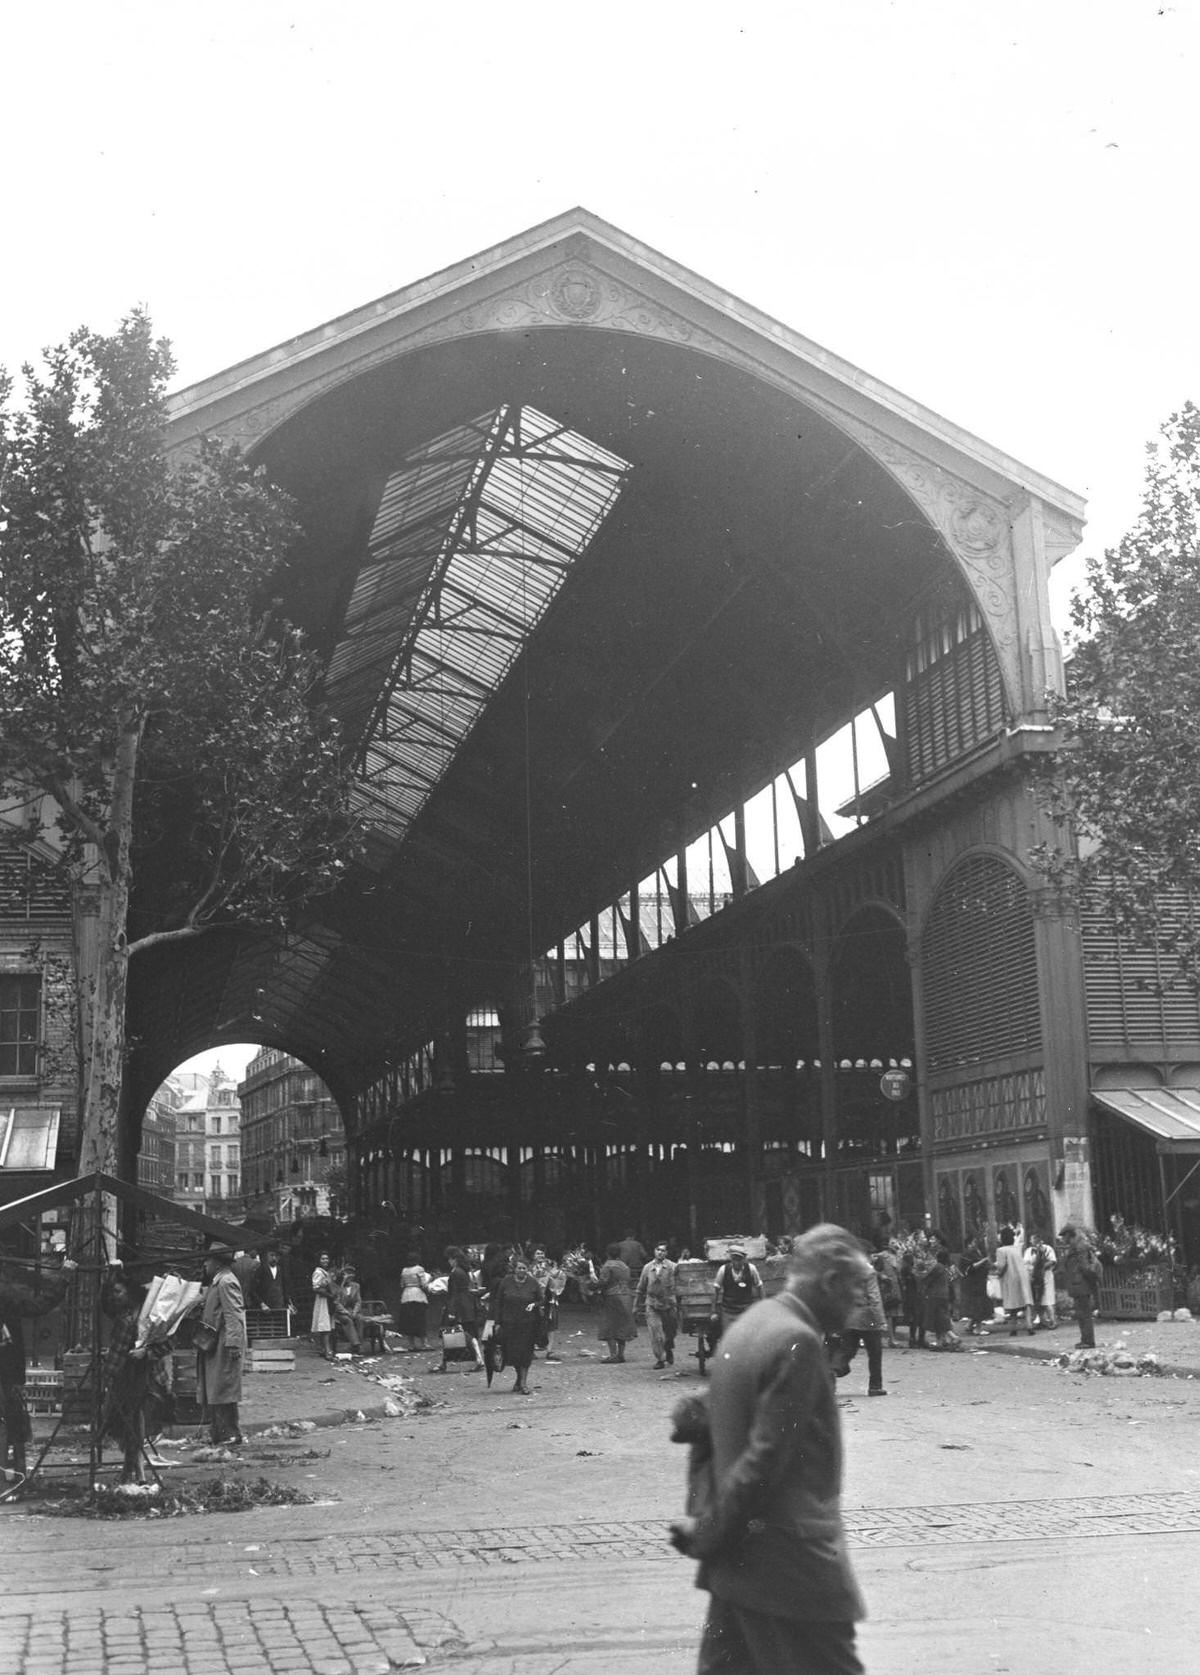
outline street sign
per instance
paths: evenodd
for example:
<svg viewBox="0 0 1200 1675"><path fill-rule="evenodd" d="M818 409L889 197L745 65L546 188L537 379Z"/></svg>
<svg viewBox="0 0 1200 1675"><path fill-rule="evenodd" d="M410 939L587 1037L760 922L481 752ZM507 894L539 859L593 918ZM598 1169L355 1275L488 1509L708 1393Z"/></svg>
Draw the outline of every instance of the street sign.
<svg viewBox="0 0 1200 1675"><path fill-rule="evenodd" d="M891 1069L883 1073L880 1079L880 1089L883 1095L890 1100L897 1102L904 1100L911 1090L911 1077L905 1070Z"/></svg>

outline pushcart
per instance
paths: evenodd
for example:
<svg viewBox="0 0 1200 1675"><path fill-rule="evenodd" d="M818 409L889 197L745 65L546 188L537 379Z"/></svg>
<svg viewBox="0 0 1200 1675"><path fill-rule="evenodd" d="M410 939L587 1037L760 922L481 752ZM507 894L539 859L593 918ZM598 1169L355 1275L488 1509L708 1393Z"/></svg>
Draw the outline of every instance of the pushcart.
<svg viewBox="0 0 1200 1675"><path fill-rule="evenodd" d="M705 1260L680 1261L676 1269L676 1290L680 1332L697 1338L696 1355L702 1375L712 1355L720 1332L720 1326L714 1310L714 1289L716 1276L731 1246L739 1246L762 1278L764 1297L775 1295L784 1287L788 1259L779 1256L765 1257L766 1242L761 1236L727 1237L705 1241Z"/></svg>

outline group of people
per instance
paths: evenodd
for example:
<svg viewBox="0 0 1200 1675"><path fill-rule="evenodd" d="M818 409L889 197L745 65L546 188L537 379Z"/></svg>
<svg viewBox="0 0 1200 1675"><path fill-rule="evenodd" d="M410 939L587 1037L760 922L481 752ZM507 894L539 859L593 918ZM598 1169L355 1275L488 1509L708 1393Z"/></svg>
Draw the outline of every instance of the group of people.
<svg viewBox="0 0 1200 1675"><path fill-rule="evenodd" d="M1073 1304L1082 1348L1094 1345L1094 1308L1102 1271L1094 1244L1084 1232L1070 1225L1061 1231L1058 1250L1035 1230L1026 1238L1018 1226L1000 1227L994 1250L980 1233L973 1233L957 1256L936 1228L902 1239L881 1240L869 1256L879 1287L885 1339L889 1347L899 1346L898 1329L906 1330L908 1347L949 1350L961 1347L953 1322L965 1320L967 1336L983 1335L1005 1328L1013 1337L1023 1328L1029 1333L1059 1325L1059 1291L1065 1289Z"/></svg>

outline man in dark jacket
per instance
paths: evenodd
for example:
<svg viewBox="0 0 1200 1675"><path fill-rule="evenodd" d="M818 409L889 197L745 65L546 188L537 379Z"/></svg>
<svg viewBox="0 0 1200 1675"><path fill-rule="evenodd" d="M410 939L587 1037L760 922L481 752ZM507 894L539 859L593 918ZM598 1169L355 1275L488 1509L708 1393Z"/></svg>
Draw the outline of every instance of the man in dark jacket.
<svg viewBox="0 0 1200 1675"><path fill-rule="evenodd" d="M1068 1223L1062 1228L1060 1236L1064 1250L1062 1270L1068 1292L1072 1298L1080 1335L1076 1348L1095 1348L1094 1310L1102 1272L1100 1264L1085 1233Z"/></svg>
<svg viewBox="0 0 1200 1675"><path fill-rule="evenodd" d="M62 1303L66 1292L68 1275L78 1265L67 1257L58 1273L43 1273L40 1285L31 1284L18 1266L0 1267L0 1421L4 1428L7 1454L13 1470L25 1474L29 1421L25 1399L26 1367L23 1320L43 1316Z"/></svg>
<svg viewBox="0 0 1200 1675"><path fill-rule="evenodd" d="M823 1223L796 1240L786 1290L746 1311L723 1335L713 1366L709 1396L712 1449L712 1499L700 1515L674 1526L675 1545L701 1561L696 1584L712 1595L700 1651L698 1675L861 1675L853 1626L866 1612L847 1557L840 1505L842 1462L839 1412L824 1344L825 1334L839 1332L863 1297L871 1269L859 1241L841 1227Z"/></svg>
<svg viewBox="0 0 1200 1675"><path fill-rule="evenodd" d="M279 1250L275 1247L267 1247L258 1270L254 1301L261 1310L280 1310L292 1306L285 1269L281 1266Z"/></svg>

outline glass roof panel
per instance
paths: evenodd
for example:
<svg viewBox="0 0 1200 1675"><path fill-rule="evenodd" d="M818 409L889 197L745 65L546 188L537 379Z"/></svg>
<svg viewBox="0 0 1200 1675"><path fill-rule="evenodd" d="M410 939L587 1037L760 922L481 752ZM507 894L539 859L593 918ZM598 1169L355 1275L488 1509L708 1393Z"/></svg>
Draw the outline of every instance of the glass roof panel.
<svg viewBox="0 0 1200 1675"><path fill-rule="evenodd" d="M327 676L329 695L351 733L361 736L360 804L372 823L398 838L404 834L506 676L576 560L584 553L618 498L631 467L628 462L532 408L506 405L448 432L407 456L386 483L346 613L343 637L332 655Z"/></svg>

